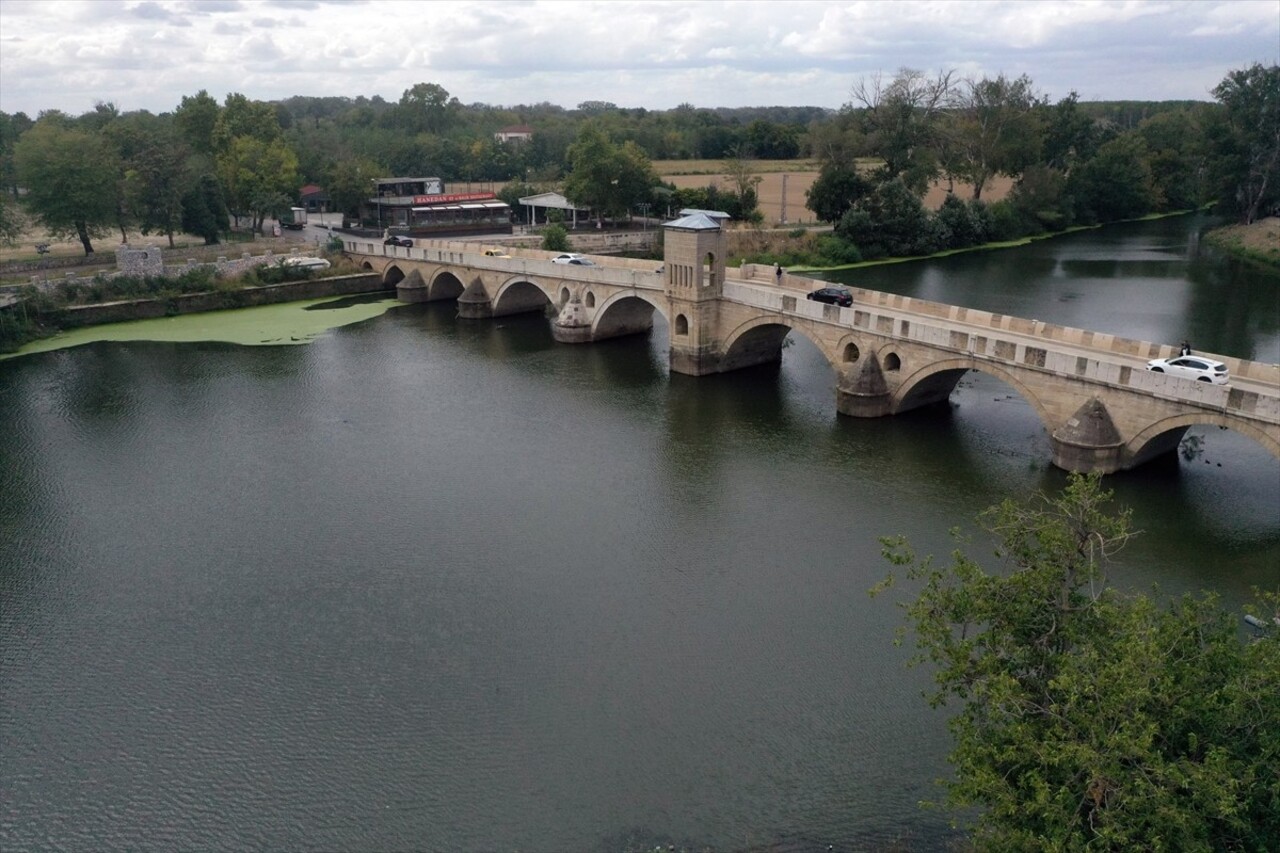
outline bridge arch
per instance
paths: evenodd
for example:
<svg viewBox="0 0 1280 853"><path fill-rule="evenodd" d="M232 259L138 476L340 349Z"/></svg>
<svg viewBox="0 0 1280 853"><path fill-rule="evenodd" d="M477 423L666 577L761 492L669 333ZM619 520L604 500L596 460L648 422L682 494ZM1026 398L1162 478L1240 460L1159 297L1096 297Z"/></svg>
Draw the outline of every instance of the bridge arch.
<svg viewBox="0 0 1280 853"><path fill-rule="evenodd" d="M656 312L669 322L663 305L647 294L635 292L622 292L613 294L597 304L592 322L592 339L602 339L649 331L653 324L652 316ZM583 298L588 308L592 307L587 298L594 299L594 294L588 289Z"/></svg>
<svg viewBox="0 0 1280 853"><path fill-rule="evenodd" d="M1005 382L1016 390L1021 397L1029 403L1047 432L1051 435L1058 425L1054 421L1039 397L1013 374L997 365L985 363L979 366L968 359L947 359L927 364L903 379L894 394L890 414L896 414L936 402L948 399L959 381L970 370L986 373Z"/></svg>
<svg viewBox="0 0 1280 853"><path fill-rule="evenodd" d="M1194 412L1181 414L1161 419L1137 433L1125 445L1126 456L1136 465L1143 463L1166 451L1176 449L1183 435L1189 427L1199 425L1218 426L1232 430L1250 438L1264 448L1273 456L1280 460L1280 442L1263 431L1242 420L1223 413L1213 412Z"/></svg>
<svg viewBox="0 0 1280 853"><path fill-rule="evenodd" d="M821 352L833 370L839 373L841 367L839 358L824 341L801 326L795 326L774 315L756 318L739 325L725 338L721 364L722 372L772 361L780 361L783 342L787 335L793 331L801 335Z"/></svg>
<svg viewBox="0 0 1280 853"><path fill-rule="evenodd" d="M439 270L432 278L428 286L428 298L433 301L438 300L455 300L464 292L465 287L460 279L453 273L447 270Z"/></svg>
<svg viewBox="0 0 1280 853"><path fill-rule="evenodd" d="M494 316L498 316L519 313L529 313L546 309L547 305L553 303L554 295L547 293L543 286L534 281L524 277L513 277L503 282L492 296L492 310Z"/></svg>
<svg viewBox="0 0 1280 853"><path fill-rule="evenodd" d="M397 264L393 263L385 268L382 274L382 282L385 287L390 288L394 287L406 278L406 274Z"/></svg>

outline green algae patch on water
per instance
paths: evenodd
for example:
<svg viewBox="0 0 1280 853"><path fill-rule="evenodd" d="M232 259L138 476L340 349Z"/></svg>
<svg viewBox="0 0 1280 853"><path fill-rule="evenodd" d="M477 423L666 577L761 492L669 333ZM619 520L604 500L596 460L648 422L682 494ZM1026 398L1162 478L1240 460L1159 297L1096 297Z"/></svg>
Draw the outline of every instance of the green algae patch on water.
<svg viewBox="0 0 1280 853"><path fill-rule="evenodd" d="M61 332L54 336L31 342L14 353L0 355L0 360L105 341L146 341L179 343L220 342L251 346L297 345L310 343L332 329L374 318L402 304L393 297L381 296L370 299L337 296L255 307L232 309L84 327Z"/></svg>

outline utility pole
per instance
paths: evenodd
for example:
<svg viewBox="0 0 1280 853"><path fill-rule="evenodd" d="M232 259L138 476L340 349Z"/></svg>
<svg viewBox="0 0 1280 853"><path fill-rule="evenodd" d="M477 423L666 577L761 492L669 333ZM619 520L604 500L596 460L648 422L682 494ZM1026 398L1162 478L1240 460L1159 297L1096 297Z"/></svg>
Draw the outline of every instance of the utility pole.
<svg viewBox="0 0 1280 853"><path fill-rule="evenodd" d="M787 205L787 186L788 176L785 172L782 176L781 201L781 210L780 221L783 225L787 224L786 203Z"/></svg>

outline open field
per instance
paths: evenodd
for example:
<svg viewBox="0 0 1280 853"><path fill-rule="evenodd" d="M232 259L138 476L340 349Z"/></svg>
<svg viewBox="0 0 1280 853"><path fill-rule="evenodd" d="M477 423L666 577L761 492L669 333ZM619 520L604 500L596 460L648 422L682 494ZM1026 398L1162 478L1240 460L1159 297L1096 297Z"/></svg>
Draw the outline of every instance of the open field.
<svg viewBox="0 0 1280 853"><path fill-rule="evenodd" d="M805 195L819 175L817 164L812 161L751 161L753 172L762 179L758 188L759 204L766 225L786 224L811 224L815 222L815 215L805 207ZM682 161L657 161L652 165L663 180L682 188L697 188L715 184L722 189L732 189L733 183L721 160L686 160ZM1013 185L1013 179L998 175L987 183L983 196L984 201L997 201L1007 196ZM946 200L948 181L936 181L925 195L924 205L935 211ZM971 186L957 182L953 191L965 199L971 195Z"/></svg>

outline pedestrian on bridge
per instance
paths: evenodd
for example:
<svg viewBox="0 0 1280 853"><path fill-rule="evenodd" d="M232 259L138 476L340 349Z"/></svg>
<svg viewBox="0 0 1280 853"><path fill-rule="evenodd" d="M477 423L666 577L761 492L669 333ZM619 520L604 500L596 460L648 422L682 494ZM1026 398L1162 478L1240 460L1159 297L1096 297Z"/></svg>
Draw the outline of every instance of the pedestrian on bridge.
<svg viewBox="0 0 1280 853"><path fill-rule="evenodd" d="M1192 351L1188 341L1184 340L1181 345L1179 356L1187 356L1191 355Z"/></svg>
<svg viewBox="0 0 1280 853"><path fill-rule="evenodd" d="M775 272L776 282L778 286L781 286L783 273L783 269L781 268L780 263L775 263Z"/></svg>

